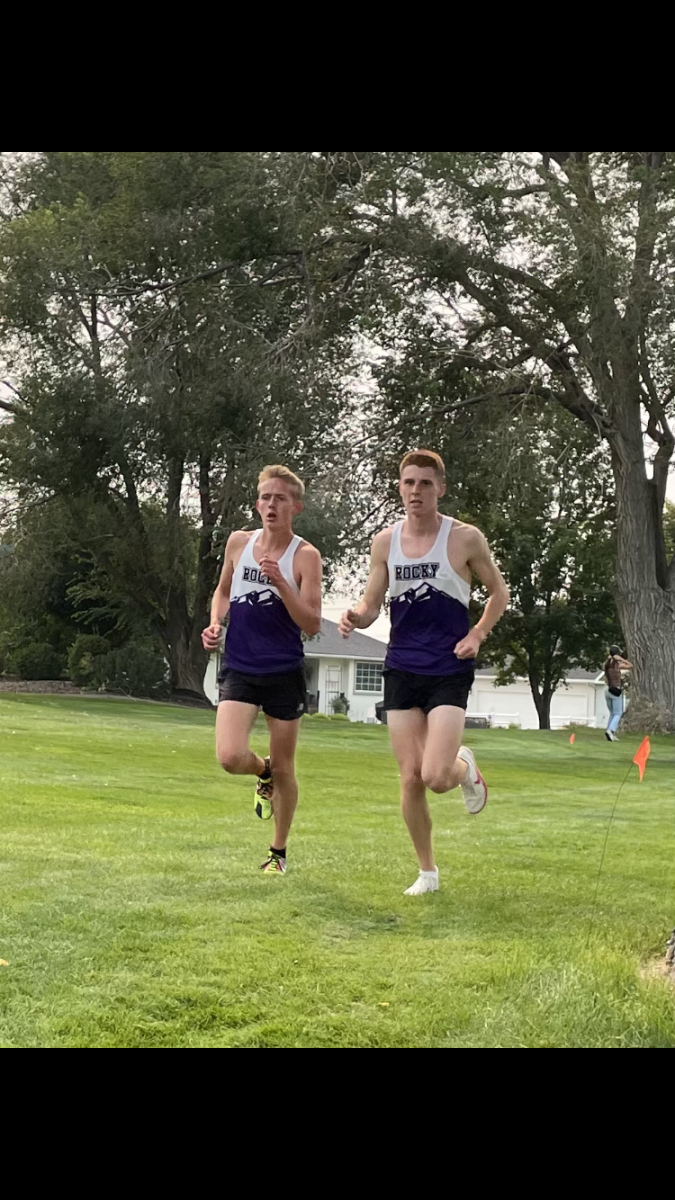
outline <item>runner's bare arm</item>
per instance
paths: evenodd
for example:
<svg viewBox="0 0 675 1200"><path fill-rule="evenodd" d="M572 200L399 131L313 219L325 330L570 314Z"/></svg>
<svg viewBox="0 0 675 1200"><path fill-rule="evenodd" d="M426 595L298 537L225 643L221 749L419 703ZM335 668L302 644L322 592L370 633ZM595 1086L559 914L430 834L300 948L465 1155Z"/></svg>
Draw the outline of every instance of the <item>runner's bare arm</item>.
<svg viewBox="0 0 675 1200"><path fill-rule="evenodd" d="M466 637L456 644L455 653L459 659L475 657L481 644L506 610L509 600L509 592L502 575L492 558L487 542L483 534L473 527L468 527L467 564L487 589L489 597L482 616Z"/></svg>
<svg viewBox="0 0 675 1200"><path fill-rule="evenodd" d="M214 592L212 600L209 626L202 633L202 641L205 649L212 651L219 648L222 626L230 606L230 591L234 568L234 560L237 550L242 549L248 537L245 531L237 531L231 534L226 545L224 559L219 582Z"/></svg>
<svg viewBox="0 0 675 1200"><path fill-rule="evenodd" d="M303 543L296 552L295 559L300 574L299 593L290 586L282 575L277 562L266 558L261 559L260 566L278 592L290 616L303 632L311 636L319 632L321 627L321 599L322 561L319 551L308 543Z"/></svg>
<svg viewBox="0 0 675 1200"><path fill-rule="evenodd" d="M364 629L372 625L379 615L386 593L389 581L387 564L391 539L391 530L383 530L374 537L371 548L371 556L370 571L363 599L353 608L348 610L342 615L338 627L342 636L346 638L355 629Z"/></svg>

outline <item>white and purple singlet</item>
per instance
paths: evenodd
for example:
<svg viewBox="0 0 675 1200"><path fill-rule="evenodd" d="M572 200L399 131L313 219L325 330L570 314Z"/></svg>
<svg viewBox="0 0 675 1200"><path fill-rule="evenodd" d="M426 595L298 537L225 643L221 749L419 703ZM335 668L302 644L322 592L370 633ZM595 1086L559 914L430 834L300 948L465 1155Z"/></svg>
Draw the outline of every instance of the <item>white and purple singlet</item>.
<svg viewBox="0 0 675 1200"><path fill-rule="evenodd" d="M451 566L447 554L448 537L453 523L453 518L442 516L437 538L430 552L419 558L409 558L402 553L401 542L402 520L393 527L388 561L391 628L390 640L385 663L386 668L425 675L451 675L473 670L475 659L457 659L454 651L456 644L468 634L470 586Z"/></svg>
<svg viewBox="0 0 675 1200"><path fill-rule="evenodd" d="M246 674L261 675L283 674L297 670L303 666L304 654L300 628L292 619L277 590L261 570L253 555L253 547L263 530L259 530L248 540L234 571L230 591L230 619L225 641L223 666ZM295 591L299 591L293 572L294 556L303 539L295 534L278 563L282 576Z"/></svg>

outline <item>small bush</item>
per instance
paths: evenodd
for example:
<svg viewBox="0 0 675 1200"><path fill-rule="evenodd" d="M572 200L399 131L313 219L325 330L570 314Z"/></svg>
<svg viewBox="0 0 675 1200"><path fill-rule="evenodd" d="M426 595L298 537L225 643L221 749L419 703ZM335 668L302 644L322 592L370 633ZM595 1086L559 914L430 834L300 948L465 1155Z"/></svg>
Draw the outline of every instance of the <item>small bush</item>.
<svg viewBox="0 0 675 1200"><path fill-rule="evenodd" d="M128 694L153 697L167 695L170 689L168 677L168 666L164 657L155 650L141 643L133 642L107 655L103 661L105 672L105 686L107 690L124 692Z"/></svg>
<svg viewBox="0 0 675 1200"><path fill-rule="evenodd" d="M312 721L313 720L327 721L331 720L330 716L323 713L317 712L311 716Z"/></svg>
<svg viewBox="0 0 675 1200"><path fill-rule="evenodd" d="M330 719L333 721L347 721L349 720L348 716L344 713L339 712L335 712Z"/></svg>
<svg viewBox="0 0 675 1200"><path fill-rule="evenodd" d="M106 659L111 652L111 645L105 638L94 635L79 635L71 647L68 656L68 668L71 681L80 687L99 688L105 684L107 672Z"/></svg>
<svg viewBox="0 0 675 1200"><path fill-rule="evenodd" d="M65 666L65 655L59 653L49 643L30 643L11 652L7 664L9 673L25 680L56 680L60 679Z"/></svg>

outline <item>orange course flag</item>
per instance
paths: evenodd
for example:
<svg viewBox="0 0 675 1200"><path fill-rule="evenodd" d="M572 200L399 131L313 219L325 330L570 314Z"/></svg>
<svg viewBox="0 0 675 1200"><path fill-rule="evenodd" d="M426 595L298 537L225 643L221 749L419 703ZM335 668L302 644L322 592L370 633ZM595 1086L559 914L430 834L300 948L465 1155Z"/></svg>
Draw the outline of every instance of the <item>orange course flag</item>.
<svg viewBox="0 0 675 1200"><path fill-rule="evenodd" d="M644 774L647 761L651 751L651 747L649 737L645 737L635 754L632 761L638 766L639 772L639 780L642 781Z"/></svg>
<svg viewBox="0 0 675 1200"><path fill-rule="evenodd" d="M569 742L572 746L575 742L575 735L576 734L572 733L569 738Z"/></svg>

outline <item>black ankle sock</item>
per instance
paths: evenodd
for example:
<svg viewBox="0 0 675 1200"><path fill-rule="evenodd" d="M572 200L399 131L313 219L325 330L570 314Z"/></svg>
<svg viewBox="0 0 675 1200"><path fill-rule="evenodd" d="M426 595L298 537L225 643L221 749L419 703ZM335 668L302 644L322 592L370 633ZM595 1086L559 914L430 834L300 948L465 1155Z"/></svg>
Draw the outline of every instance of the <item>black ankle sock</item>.
<svg viewBox="0 0 675 1200"><path fill-rule="evenodd" d="M271 777L271 765L267 758L263 760L265 764L263 772L258 776L258 778L266 780Z"/></svg>
<svg viewBox="0 0 675 1200"><path fill-rule="evenodd" d="M286 846L282 849L277 849L270 845L270 851L275 855L281 858L286 858Z"/></svg>

